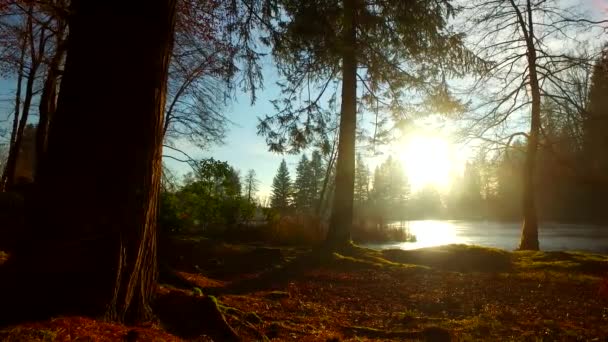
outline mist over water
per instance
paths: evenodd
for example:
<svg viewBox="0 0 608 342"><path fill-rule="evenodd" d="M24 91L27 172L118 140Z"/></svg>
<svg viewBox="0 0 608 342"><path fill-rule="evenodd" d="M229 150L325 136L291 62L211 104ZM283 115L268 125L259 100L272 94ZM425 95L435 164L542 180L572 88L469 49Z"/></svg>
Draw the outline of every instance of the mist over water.
<svg viewBox="0 0 608 342"><path fill-rule="evenodd" d="M393 243L377 245L369 245L369 247L383 249L393 248L412 249L449 244L471 244L508 250L515 250L519 243L521 222L473 221L447 220L421 220L401 223L392 223L392 225L401 225L416 237L417 242ZM556 223L547 222L540 225L539 234L540 245L542 250L551 251L577 250L604 253L608 253L608 227L592 225Z"/></svg>

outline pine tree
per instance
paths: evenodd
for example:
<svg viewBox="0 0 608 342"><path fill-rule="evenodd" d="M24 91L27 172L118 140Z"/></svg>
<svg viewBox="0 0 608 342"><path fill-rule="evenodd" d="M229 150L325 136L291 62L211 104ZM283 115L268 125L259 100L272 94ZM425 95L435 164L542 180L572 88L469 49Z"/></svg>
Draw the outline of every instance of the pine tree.
<svg viewBox="0 0 608 342"><path fill-rule="evenodd" d="M323 162L321 154L317 149L312 152L310 163L311 178L310 183L310 188L312 203L313 207L316 207L320 201L321 193L326 172Z"/></svg>
<svg viewBox="0 0 608 342"><path fill-rule="evenodd" d="M340 123L333 203L327 242L331 247L348 243L352 224L355 171L355 140L357 129L357 112L372 107L377 108L379 103L387 104L387 113L403 113L400 109L405 103L406 92L416 89L426 100L421 102L433 108L426 108L436 112L450 111L459 106L451 99L444 75L454 75L466 69L473 69L478 63L474 56L463 48L462 36L448 30L448 20L456 13L449 1L413 1L393 0L370 2L355 0L332 1L316 0L302 1L278 0L274 9L276 26L267 25L271 32L269 42L273 43L273 55L285 82L281 84L284 97L275 101L276 113L263 118L258 126L258 132L266 137L270 150L296 152L327 136L329 122L334 111L330 109L336 98L340 98ZM341 81L341 87L327 86L336 79ZM324 108L322 100L331 98L330 108ZM329 89L335 89L335 94L324 94ZM358 91L357 85L360 81L365 86Z"/></svg>
<svg viewBox="0 0 608 342"><path fill-rule="evenodd" d="M283 213L287 212L290 208L292 203L292 186L288 168L286 163L284 159L283 159L279 167L276 175L273 180L272 188L271 203L271 207Z"/></svg>
<svg viewBox="0 0 608 342"><path fill-rule="evenodd" d="M367 200L369 196L369 185L370 175L368 167L365 164L362 157L360 153L358 153L356 158L355 171L355 180L354 197L354 201L355 207L361 208L361 207Z"/></svg>
<svg viewBox="0 0 608 342"><path fill-rule="evenodd" d="M591 85L589 91L589 114L585 117L583 125L584 133L584 155L586 163L587 172L593 175L593 178L601 180L590 189L588 204L590 213L596 219L605 219L606 217L604 205L606 192L608 191L606 183L608 179L608 78L608 48L603 53L601 58L596 62L591 79Z"/></svg>
<svg viewBox="0 0 608 342"><path fill-rule="evenodd" d="M402 219L406 203L410 193L410 187L401 164L390 156L384 162L375 169L373 187L370 193L370 197L373 201L377 215L381 215L383 218Z"/></svg>
<svg viewBox="0 0 608 342"><path fill-rule="evenodd" d="M296 168L296 178L294 184L294 205L296 210L301 213L309 213L312 207L312 171L311 166L306 154L303 154Z"/></svg>
<svg viewBox="0 0 608 342"><path fill-rule="evenodd" d="M473 162L467 162L464 170L462 182L462 187L461 202L466 215L471 216L478 216L479 214L480 204L482 200L481 191L481 176L478 168Z"/></svg>

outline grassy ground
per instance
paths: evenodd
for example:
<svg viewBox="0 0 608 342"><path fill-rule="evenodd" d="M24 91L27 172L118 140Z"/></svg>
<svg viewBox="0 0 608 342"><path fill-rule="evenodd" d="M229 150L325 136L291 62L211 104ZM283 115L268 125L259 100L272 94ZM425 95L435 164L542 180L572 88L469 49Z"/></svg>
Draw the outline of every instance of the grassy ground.
<svg viewBox="0 0 608 342"><path fill-rule="evenodd" d="M172 316L195 330L208 318L202 310L183 309L193 303L209 303L220 312L238 335L245 341L267 340L284 341L380 341L384 340L471 341L574 341L603 340L608 334L608 256L573 252L512 252L472 246L454 245L410 251L389 250L380 252L352 246L334 253L291 248L273 249L251 246L220 245L208 239L176 241L174 252L167 259L170 266L181 271L179 275L191 283L193 287L179 289L167 284L159 286L159 298L176 298L165 302L176 309ZM84 341L126 340L131 341L169 341L185 339L207 341L211 338L188 335L165 322L143 327L126 327L78 317L62 317L52 320L9 327L0 331L0 340L13 341Z"/></svg>

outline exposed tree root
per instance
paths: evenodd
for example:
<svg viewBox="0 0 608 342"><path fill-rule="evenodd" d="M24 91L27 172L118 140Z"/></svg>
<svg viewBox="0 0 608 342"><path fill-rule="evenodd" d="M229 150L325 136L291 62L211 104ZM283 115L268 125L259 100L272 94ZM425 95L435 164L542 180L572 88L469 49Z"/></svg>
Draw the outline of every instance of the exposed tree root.
<svg viewBox="0 0 608 342"><path fill-rule="evenodd" d="M162 324L166 330L174 334L183 338L193 338L205 335L212 337L214 340L231 342L240 340L238 335L226 321L215 298L211 296L199 296L189 295L183 292L177 291L172 291L159 297L156 303L156 312Z"/></svg>

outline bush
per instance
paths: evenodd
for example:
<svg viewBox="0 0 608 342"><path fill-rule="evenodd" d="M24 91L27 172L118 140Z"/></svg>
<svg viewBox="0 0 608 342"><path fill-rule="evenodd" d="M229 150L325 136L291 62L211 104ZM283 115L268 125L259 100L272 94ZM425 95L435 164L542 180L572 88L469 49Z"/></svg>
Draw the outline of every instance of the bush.
<svg viewBox="0 0 608 342"><path fill-rule="evenodd" d="M325 235L323 229L310 217L281 216L275 213L271 213L272 217L269 221L262 223L258 223L240 224L214 233L209 232L204 235L228 242L261 242L278 245L313 245L322 241Z"/></svg>

